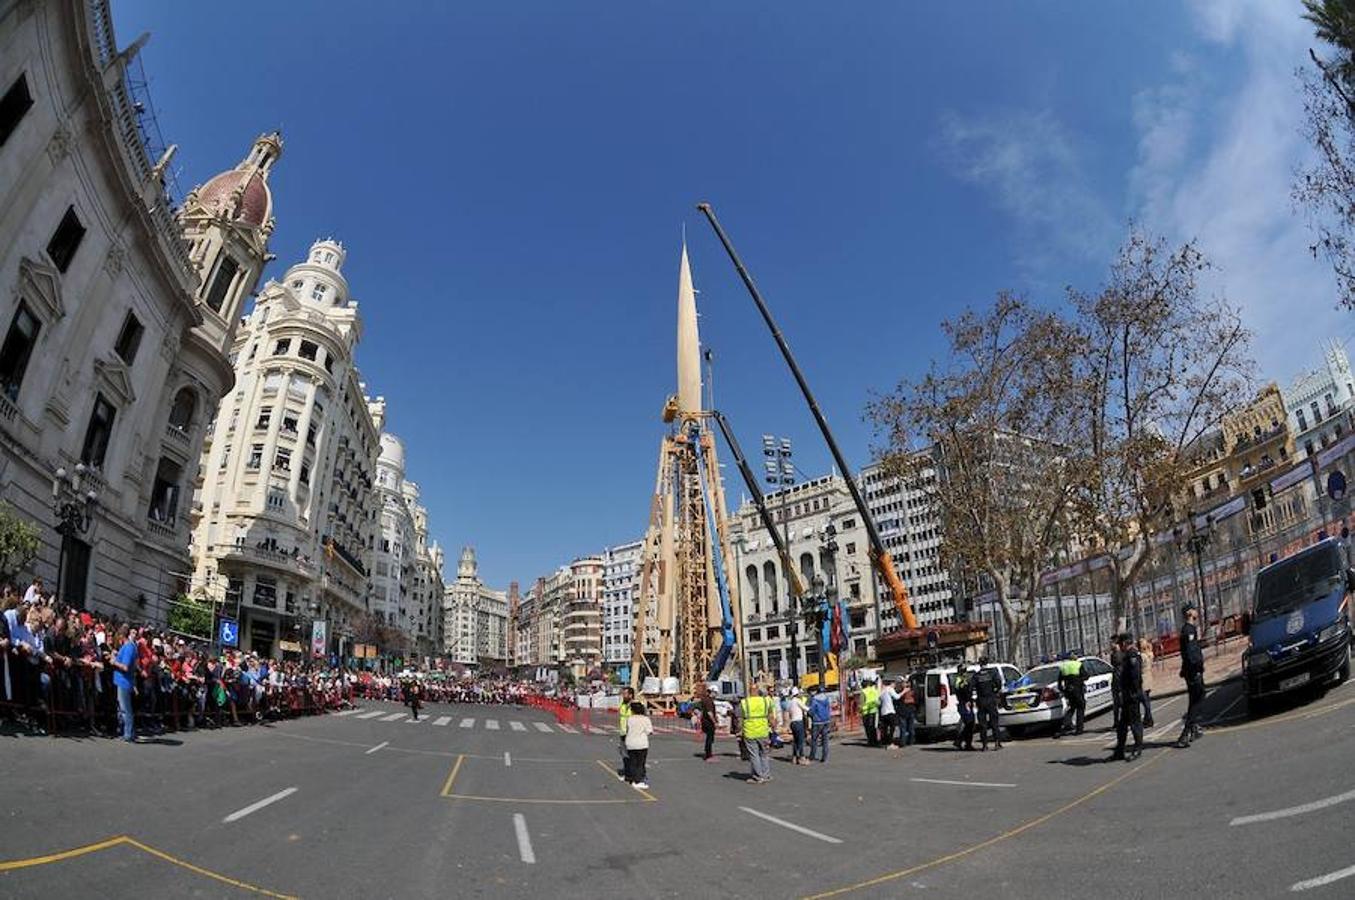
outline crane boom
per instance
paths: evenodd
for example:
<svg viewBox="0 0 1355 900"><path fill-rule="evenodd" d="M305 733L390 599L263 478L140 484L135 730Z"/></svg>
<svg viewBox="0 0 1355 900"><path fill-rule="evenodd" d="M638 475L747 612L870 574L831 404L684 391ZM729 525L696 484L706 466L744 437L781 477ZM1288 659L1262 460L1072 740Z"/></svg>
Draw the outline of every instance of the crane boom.
<svg viewBox="0 0 1355 900"><path fill-rule="evenodd" d="M871 562L886 584L906 629L918 629L918 623L908 598L907 590L897 573L847 464L810 389L783 336L753 280L716 217L710 204L704 202L697 205L714 230L772 335L800 389L838 467L842 474L854 503L864 522L869 537Z"/></svg>

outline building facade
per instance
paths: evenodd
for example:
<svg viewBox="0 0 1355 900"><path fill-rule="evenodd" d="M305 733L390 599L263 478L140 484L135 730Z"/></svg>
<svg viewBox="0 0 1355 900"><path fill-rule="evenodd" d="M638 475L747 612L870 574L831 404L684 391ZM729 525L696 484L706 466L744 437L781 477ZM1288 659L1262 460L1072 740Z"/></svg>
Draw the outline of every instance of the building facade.
<svg viewBox="0 0 1355 900"><path fill-rule="evenodd" d="M444 634L442 652L452 662L489 669L508 665L511 656L510 617L509 598L506 593L489 588L480 580L474 547L467 546L462 549L455 580L447 585L442 608Z"/></svg>
<svg viewBox="0 0 1355 900"><path fill-rule="evenodd" d="M766 496L767 506L795 562L807 594L812 593L816 575L822 579L822 588L846 600L850 617L852 654L870 658L879 629L879 604L870 572L866 531L840 475L829 475L772 493ZM792 655L796 661L795 670L804 675L818 666L818 642L804 622L803 611L792 608L789 585L778 553L753 503L745 501L731 521L731 543L735 557L743 615L743 649L747 656L750 676L789 677ZM830 551L827 526L831 523L836 531L837 552Z"/></svg>
<svg viewBox="0 0 1355 900"><path fill-rule="evenodd" d="M603 559L596 555L575 560L568 568L568 583L561 601L561 638L564 663L577 682L587 679L593 670L600 668L603 658L603 600L605 572Z"/></svg>
<svg viewBox="0 0 1355 900"><path fill-rule="evenodd" d="M1347 353L1340 342L1328 341L1322 347L1323 362L1320 367L1299 375L1283 393L1282 398L1298 458L1308 459L1352 430L1352 412L1355 408L1355 380Z"/></svg>
<svg viewBox="0 0 1355 900"><path fill-rule="evenodd" d="M632 655L632 641L635 624L634 602L638 592L638 579L643 541L637 540L606 549L601 555L603 570L602 619L603 663L614 672L630 666Z"/></svg>
<svg viewBox="0 0 1355 900"><path fill-rule="evenodd" d="M346 251L332 239L315 242L305 260L289 268L281 280L267 283L233 341L236 389L220 403L207 444L195 506L193 582L240 614L242 646L270 655L308 643L319 620L329 652L344 653L373 601L369 574L380 522L374 480L385 401L367 399L354 361L362 325L342 271Z"/></svg>
<svg viewBox="0 0 1355 900"><path fill-rule="evenodd" d="M177 219L163 181L170 153L154 158L145 137L148 98L134 92L126 75L140 44L119 50L105 0L0 3L0 286L0 329L0 494L24 517L38 524L42 545L33 567L68 603L163 621L174 596L191 589L187 503L210 413L235 377L226 356L241 306L259 278L272 225L267 178L282 146L275 136L262 137L240 167L212 181L250 179L254 204L246 210L233 194L191 193ZM229 279L218 273L227 257L236 267Z"/></svg>

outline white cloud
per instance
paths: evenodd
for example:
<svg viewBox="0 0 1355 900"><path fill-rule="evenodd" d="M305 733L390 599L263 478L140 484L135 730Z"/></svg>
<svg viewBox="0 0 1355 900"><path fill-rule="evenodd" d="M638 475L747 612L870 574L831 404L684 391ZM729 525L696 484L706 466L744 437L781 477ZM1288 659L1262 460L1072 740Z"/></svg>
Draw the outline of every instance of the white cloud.
<svg viewBox="0 0 1355 900"><path fill-rule="evenodd" d="M1295 212L1289 195L1294 172L1311 153L1301 131L1303 111L1294 69L1303 63L1312 32L1290 3L1225 1L1196 3L1193 7L1201 38L1240 58L1241 79L1226 86L1204 85L1192 66L1177 70L1172 79L1133 98L1133 115L1139 134L1138 162L1128 179L1130 208L1146 227L1178 241L1194 237L1217 267L1208 284L1240 306L1256 336L1255 351L1263 376L1285 382L1297 372L1317 362L1317 341L1326 335L1349 336L1355 323L1349 314L1336 309L1334 281L1325 262L1313 259L1308 249L1313 240L1302 215Z"/></svg>
<svg viewBox="0 0 1355 900"><path fill-rule="evenodd" d="M1060 258L1105 259L1108 240L1119 228L1103 202L1091 188L1080 149L1070 133L1050 110L1010 111L996 116L964 117L951 112L942 118L939 148L949 166L960 178L992 190L999 205L1011 216L1018 229L1019 262L1029 275L1038 279Z"/></svg>

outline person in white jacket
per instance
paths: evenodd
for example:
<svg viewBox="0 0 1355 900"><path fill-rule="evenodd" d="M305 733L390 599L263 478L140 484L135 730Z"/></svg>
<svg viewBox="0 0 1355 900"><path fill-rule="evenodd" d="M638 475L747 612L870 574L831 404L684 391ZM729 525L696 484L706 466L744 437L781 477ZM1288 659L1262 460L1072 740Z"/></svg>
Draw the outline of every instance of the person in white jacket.
<svg viewBox="0 0 1355 900"><path fill-rule="evenodd" d="M624 741L628 757L628 768L632 786L638 790L648 789L646 766L647 757L653 726L643 702L636 701L631 704L631 714L627 720Z"/></svg>

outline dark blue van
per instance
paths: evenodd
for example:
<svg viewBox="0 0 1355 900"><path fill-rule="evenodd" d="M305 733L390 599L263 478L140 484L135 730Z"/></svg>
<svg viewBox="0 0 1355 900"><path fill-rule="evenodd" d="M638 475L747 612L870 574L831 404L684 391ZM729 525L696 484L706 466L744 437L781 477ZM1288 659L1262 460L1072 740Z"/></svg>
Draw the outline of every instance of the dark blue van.
<svg viewBox="0 0 1355 900"><path fill-rule="evenodd" d="M1262 569L1257 575L1252 608L1243 621L1250 638L1250 647L1242 662L1248 700L1254 705L1281 694L1331 680L1343 681L1349 677L1351 661L1350 596L1355 590L1355 572L1350 567L1347 545L1341 540L1331 537Z"/></svg>

